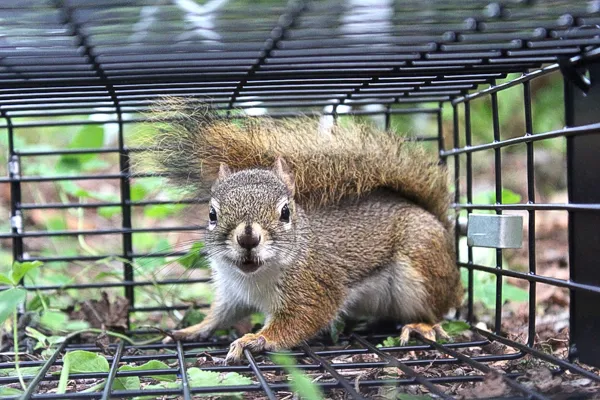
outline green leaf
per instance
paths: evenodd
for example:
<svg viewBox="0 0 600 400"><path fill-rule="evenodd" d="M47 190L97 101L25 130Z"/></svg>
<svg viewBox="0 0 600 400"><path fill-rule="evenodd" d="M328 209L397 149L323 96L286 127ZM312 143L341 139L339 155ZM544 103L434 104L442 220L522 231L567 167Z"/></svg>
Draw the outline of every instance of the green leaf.
<svg viewBox="0 0 600 400"><path fill-rule="evenodd" d="M62 312L58 311L48 310L49 311L44 311L40 319L40 324L44 327L52 331L59 332L70 331L74 331L81 330L89 328L89 324L84 321L70 321L68 315Z"/></svg>
<svg viewBox="0 0 600 400"><path fill-rule="evenodd" d="M113 278L119 280L123 278L121 274L115 272L107 271L103 271L94 276L93 281L99 281L103 279L108 277Z"/></svg>
<svg viewBox="0 0 600 400"><path fill-rule="evenodd" d="M4 274L1 274L0 272L0 284L5 284L9 286L13 286L13 282L12 281L9 277Z"/></svg>
<svg viewBox="0 0 600 400"><path fill-rule="evenodd" d="M180 388L180 384L175 382L162 382L158 384L154 384L146 385L142 388L142 390L165 389L178 389ZM132 399L137 400L152 400L156 399L156 396L139 396Z"/></svg>
<svg viewBox="0 0 600 400"><path fill-rule="evenodd" d="M274 354L272 357L274 363L282 365L291 379L290 384L294 392L304 399L311 400L320 400L324 398L323 393L321 388L313 383L302 371L295 367L294 359L288 355L280 354Z"/></svg>
<svg viewBox="0 0 600 400"><path fill-rule="evenodd" d="M102 354L81 350L69 351L64 357L63 361L69 361L69 373L84 373L105 372L109 372L109 364L106 358Z"/></svg>
<svg viewBox="0 0 600 400"><path fill-rule="evenodd" d="M180 386L180 384L176 382L162 382L158 384L147 385L142 389L149 389L147 390L154 389L178 389Z"/></svg>
<svg viewBox="0 0 600 400"><path fill-rule="evenodd" d="M508 189L502 189L502 203L505 204L513 204L518 203L521 201L521 197L519 194L515 193Z"/></svg>
<svg viewBox="0 0 600 400"><path fill-rule="evenodd" d="M90 327L89 323L85 321L79 320L75 321L70 321L65 325L65 329L69 331L75 331L87 329Z"/></svg>
<svg viewBox="0 0 600 400"><path fill-rule="evenodd" d="M396 347L400 346L400 341L399 336L395 336L395 337L390 336L386 338L379 347Z"/></svg>
<svg viewBox="0 0 600 400"><path fill-rule="evenodd" d="M21 288L9 288L11 289L4 290L0 292L0 325L11 315L12 315L17 306L25 300L27 292Z"/></svg>
<svg viewBox="0 0 600 400"><path fill-rule="evenodd" d="M48 281L48 283L61 286L70 283L72 279L72 277L56 272L58 273L49 274L46 276L44 276L44 279Z"/></svg>
<svg viewBox="0 0 600 400"><path fill-rule="evenodd" d="M476 301L480 301L487 309L494 309L496 305L496 277L492 274L482 271L473 271L473 296ZM505 281L503 281L502 288L502 304L507 301L518 302L523 302L528 300L528 292ZM468 271L462 268L461 273L461 280L466 288L468 285Z"/></svg>
<svg viewBox="0 0 600 400"><path fill-rule="evenodd" d="M31 327L26 327L25 330L26 335L31 337L35 339L44 346L46 345L47 341L47 336L35 329Z"/></svg>
<svg viewBox="0 0 600 400"><path fill-rule="evenodd" d="M62 190L67 194L74 197L88 198L92 198L100 200L107 202L117 202L120 200L118 195L116 193L96 192L92 191L88 191L80 187L75 183L71 181L59 181L58 183Z"/></svg>
<svg viewBox="0 0 600 400"><path fill-rule="evenodd" d="M142 181L139 181L131 185L130 190L130 197L132 201L138 201L142 200L146 197L147 191L146 187L145 186Z"/></svg>
<svg viewBox="0 0 600 400"><path fill-rule="evenodd" d="M165 185L167 179L160 177L146 177L144 178L136 179L134 183L131 186L131 191L130 196L132 201L139 201L144 199L151 193L159 191L166 191L169 187Z"/></svg>
<svg viewBox="0 0 600 400"><path fill-rule="evenodd" d="M20 395L24 393L20 390L13 388L4 386L0 386L0 396L4 397L13 396L18 396Z"/></svg>
<svg viewBox="0 0 600 400"><path fill-rule="evenodd" d="M53 346L51 345L59 344L65 341L65 336L53 336L55 335L47 337L49 345Z"/></svg>
<svg viewBox="0 0 600 400"><path fill-rule="evenodd" d="M85 171L95 171L108 168L112 165L107 161L96 158L89 160L82 164L81 168Z"/></svg>
<svg viewBox="0 0 600 400"><path fill-rule="evenodd" d="M463 321L447 321L443 323L442 322L442 327L450 337L454 337L466 331L470 328L469 324Z"/></svg>
<svg viewBox="0 0 600 400"><path fill-rule="evenodd" d="M208 263L202 253L202 249L204 248L204 243L200 242L195 242L191 247L188 253L177 260L183 266L188 269L195 268L208 268Z"/></svg>
<svg viewBox="0 0 600 400"><path fill-rule="evenodd" d="M416 395L404 393L398 393L397 398L399 400L419 400L432 399L432 397L427 395Z"/></svg>
<svg viewBox="0 0 600 400"><path fill-rule="evenodd" d="M167 370L171 368L163 362L156 360L150 360L144 364L137 366L124 365L119 368L119 371L135 371L158 370ZM149 377L158 381L174 382L177 378L175 374L167 374L165 375L150 375Z"/></svg>
<svg viewBox="0 0 600 400"><path fill-rule="evenodd" d="M192 367L187 370L189 381L191 386L197 387L210 386L219 386L221 379L221 374L217 372L202 370L196 367Z"/></svg>
<svg viewBox="0 0 600 400"><path fill-rule="evenodd" d="M39 371L42 367L40 366L36 366L38 367L21 367L19 368L19 372L24 376L35 376ZM18 373L16 369L11 369L8 374L8 376L18 376Z"/></svg>
<svg viewBox="0 0 600 400"><path fill-rule="evenodd" d="M495 190L486 190L477 193L474 195L473 202L476 204L496 204L496 194ZM503 204L513 204L521 202L521 196L518 194L508 189L503 188L501 192L501 200ZM483 210L480 211L483 213Z"/></svg>
<svg viewBox="0 0 600 400"><path fill-rule="evenodd" d="M99 215L104 218L109 219L118 214L121 212L121 208L117 206L110 206L108 207L104 207L98 208L98 215Z"/></svg>
<svg viewBox="0 0 600 400"><path fill-rule="evenodd" d="M235 372L231 372L226 374L222 377L221 385L230 385L235 386L250 385L253 383L251 379L240 374Z"/></svg>
<svg viewBox="0 0 600 400"><path fill-rule="evenodd" d="M78 186L75 182L69 181L59 181L58 183L64 192L74 197L85 197L83 198L91 197L89 192L85 190Z"/></svg>
<svg viewBox="0 0 600 400"><path fill-rule="evenodd" d="M27 310L32 311L36 311L41 310L44 308L43 303L44 301L46 305L50 304L50 297L43 294L39 293L32 298L32 300L27 303Z"/></svg>
<svg viewBox="0 0 600 400"><path fill-rule="evenodd" d="M217 372L202 370L196 367L188 369L188 374L190 386L195 387L225 386L232 385L248 385L252 384L252 380L235 372L223 374ZM228 393L227 397L241 398L242 393ZM213 396L216 394L206 393L208 394L199 395L199 397L204 397Z"/></svg>
<svg viewBox="0 0 600 400"><path fill-rule="evenodd" d="M26 274L32 269L40 267L43 263L39 261L27 262L23 262L23 263L15 261L12 268L12 279L14 284L17 285Z"/></svg>
<svg viewBox="0 0 600 400"><path fill-rule="evenodd" d="M181 210L185 206L178 204L161 204L149 206L144 208L144 215L147 217L159 219L165 218L174 214Z"/></svg>
<svg viewBox="0 0 600 400"><path fill-rule="evenodd" d="M140 232L132 234L132 239L134 248L144 251L153 249L159 240L158 236L154 233L150 232Z"/></svg>
<svg viewBox="0 0 600 400"><path fill-rule="evenodd" d="M83 127L78 131L69 145L69 149L96 149L102 147L104 140L104 128L100 125L88 125ZM61 156L57 165L57 169L66 170L81 170L85 164L97 158L97 154L66 154Z"/></svg>
<svg viewBox="0 0 600 400"><path fill-rule="evenodd" d="M214 299L214 288L210 284L206 283L198 283L193 285L187 285L179 290L179 299L186 302L191 302L193 303L199 300L205 301L207 303L212 303Z"/></svg>
<svg viewBox="0 0 600 400"><path fill-rule="evenodd" d="M129 376L125 377L116 377L113 386L113 390L136 390L140 389L140 380L138 376ZM151 360L144 364L137 366L124 365L119 368L118 371L140 371L153 370L170 369L169 365L157 360ZM175 382L177 378L175 374L168 374L166 375L150 375L151 378L163 382Z"/></svg>
<svg viewBox="0 0 600 400"><path fill-rule="evenodd" d="M518 302L526 302L529 298L529 294L527 290L518 287L505 282L502 287L503 302L509 301Z"/></svg>
<svg viewBox="0 0 600 400"><path fill-rule="evenodd" d="M252 313L250 317L250 321L253 326L258 324L263 325L265 321L265 316L263 313L257 312L256 313Z"/></svg>
<svg viewBox="0 0 600 400"><path fill-rule="evenodd" d="M41 366L38 366L34 367L20 367L19 370L22 376L35 376L37 373L41 368ZM18 373L15 367L10 369L1 369L0 372L0 376L12 376L10 377L18 376Z"/></svg>
<svg viewBox="0 0 600 400"><path fill-rule="evenodd" d="M140 377L136 376L123 376L121 377L117 376L113 382L112 390L139 390L141 385ZM122 369L122 367L118 371L126 370L125 371L129 370L126 368ZM123 366L124 368L128 366Z"/></svg>
<svg viewBox="0 0 600 400"><path fill-rule="evenodd" d="M191 308L186 311L186 312L180 323L182 327L188 327L199 323L203 321L205 317L204 313L198 310Z"/></svg>
<svg viewBox="0 0 600 400"><path fill-rule="evenodd" d="M49 311L51 310L43 312L41 316L40 321L40 325L52 331L64 331L66 325L68 321L68 317L65 313L58 311Z"/></svg>
<svg viewBox="0 0 600 400"><path fill-rule="evenodd" d="M52 217L45 221L45 223L47 228L51 231L57 231L66 230L67 228L67 224L64 218L60 217Z"/></svg>

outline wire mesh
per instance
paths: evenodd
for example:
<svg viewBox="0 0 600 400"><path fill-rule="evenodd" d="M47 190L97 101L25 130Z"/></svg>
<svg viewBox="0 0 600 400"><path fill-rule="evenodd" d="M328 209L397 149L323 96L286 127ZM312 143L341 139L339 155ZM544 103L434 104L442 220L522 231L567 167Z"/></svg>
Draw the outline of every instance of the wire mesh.
<svg viewBox="0 0 600 400"><path fill-rule="evenodd" d="M498 382L512 398L549 398L540 388L527 383L527 372L516 364L528 359L551 366L552 376L578 376L600 384L597 372L567 356L559 357L539 349L536 316L539 288L544 284L599 295L599 285L538 273L537 228L540 215L547 212L599 211L600 204L563 201L540 202L535 187L540 143L598 133L600 123L540 130L538 111L532 108L532 85L565 70L564 65L578 65L595 58L599 32L600 8L596 2L573 1L525 2L326 2L294 1L283 4L228 2L154 4L149 1L25 1L0 5L0 128L6 132L6 167L0 186L10 187L10 220L0 237L16 261L43 260L46 270L62 264L81 272L81 264L106 261L121 268L119 279L88 279L81 279L24 286L30 293L97 290L117 290L129 301L128 318L189 309L189 304L149 304L138 289L149 287L175 288L209 283L209 277L198 275L181 280L174 273L149 280L134 263L188 254L186 249L147 249L139 239L150 232L166 236L177 232L201 239L202 227L188 220L175 225L148 226L139 214L152 206L173 205L173 200L140 193L138 182L155 177L137 173L130 166L131 155L144 150L130 142L148 104L159 95L203 96L224 110L242 109L251 115L267 114L277 118L309 113L336 120L348 115L374 118L388 129L404 116L425 118L428 128L413 137L432 145L454 172L454 204L459 228L472 212L519 213L527 222L527 268L512 270L504 261L504 250L495 250L490 263L478 263L474 248L463 245L464 232L457 228L458 265L466 271L467 306L464 311L472 339L443 345L418 337L417 344L401 347L378 347L385 338L399 331L355 332L333 344L313 341L292 351L297 368L308 373L330 398L372 398L391 388L411 388L443 398L455 398L454 387L489 380L494 371L504 371ZM243 392L249 398L286 398L292 390L285 368L270 361L268 355L254 356L247 352L245 366L222 366L218 361L226 354L229 338L199 343L132 345L122 342L101 348L74 337L62 343L48 360L20 361L22 367L41 367L25 377L29 387L23 398L66 398L55 392L66 351L82 349L105 354L111 366L109 372L72 374L69 398L192 397L199 394ZM504 295L507 278L524 282L527 290L526 331L520 337L505 326ZM115 210L107 224L87 226L81 222L35 230L34 215L40 212L100 213ZM503 204L509 148L524 147L523 176L527 196L525 200ZM199 369L224 373L237 372L251 379L250 385L203 387L193 385L186 372L202 359ZM480 272L494 277L492 330L476 327L477 276ZM115 141L92 148L61 146L60 135L74 135L74 129L99 126L111 132ZM112 390L114 381L128 377L141 377L144 383L152 382L152 376L175 374L181 385L173 389ZM112 165L99 171L46 170L34 167L54 158L66 163L101 154ZM501 120L514 117L503 112L502 93L520 89L520 110L524 124L514 135L500 130ZM482 157L493 161L492 201L479 203L474 190L481 185L473 169ZM488 101L492 116L482 140L471 116L474 103ZM31 194L44 185L60 185L70 195L58 201L35 198ZM41 148L24 145L20 138L40 132L57 137L57 145ZM170 367L164 370L116 371L123 364L139 365L150 360L162 360ZM98 252L72 252L75 242L105 243ZM91 191L104 184L119 188L111 197ZM0 385L18 384L18 377L0 375ZM84 392L98 379L106 382L102 391ZM14 360L2 359L0 372L15 369ZM177 205L195 205L199 199L177 200ZM572 81L566 73L566 85L582 85Z"/></svg>
<svg viewBox="0 0 600 400"><path fill-rule="evenodd" d="M523 355L520 350L535 356L548 357L527 346L515 347L507 354L500 356L481 349L490 348L488 339L495 340L494 334L482 330L480 340L443 345L423 339L419 344L401 347L376 347L377 341L385 338L385 334L371 335L355 333L348 337L341 337L338 346L325 346L321 343L315 342L303 346L289 353L298 360L296 367L304 372L318 375L317 385L328 391L342 391L350 398L371 398L379 387L394 388L402 386L421 386L431 394L444 398L455 398L445 393L452 384L483 381L492 370L493 363L509 359L520 359ZM195 394L242 392L268 398L280 398L290 394L290 384L285 378L285 368L281 365L270 362L267 355L255 357L246 352L248 365L224 366L217 364L226 354L226 343L206 342L164 345L129 346L122 343L103 350L112 366L108 373L71 373L70 378L75 386L85 386L88 380L106 379L106 388L110 388L115 379L130 377L140 377L150 381L150 377L160 375L175 375L181 378L186 377L185 371L193 366L198 358L210 359L201 369L222 373L235 372L251 378L251 383L243 385L194 387L183 383L178 389L106 390L102 392L81 392L68 394L68 398L130 398L143 395L154 396L177 395L190 398ZM50 373L61 369L63 363L55 357L45 362L24 362L24 367L43 366L24 398L66 398L54 393L35 394L41 382L51 387L57 383L59 375ZM515 380L521 374L508 372L500 378L512 388L513 398L543 399L548 397ZM138 364L157 359L166 363L170 368L138 371L116 371L120 363ZM555 374L560 374L559 366L598 381L598 376L579 367L549 357L548 361L556 365ZM456 370L459 365L464 374L454 375L430 376L427 371L432 365L443 370ZM71 344L65 348L103 351L93 346ZM2 377L0 383L14 383L19 380L15 377ZM391 374L382 374L386 370L397 371ZM472 356L474 349L483 350ZM166 354L161 352L165 347L170 351Z"/></svg>

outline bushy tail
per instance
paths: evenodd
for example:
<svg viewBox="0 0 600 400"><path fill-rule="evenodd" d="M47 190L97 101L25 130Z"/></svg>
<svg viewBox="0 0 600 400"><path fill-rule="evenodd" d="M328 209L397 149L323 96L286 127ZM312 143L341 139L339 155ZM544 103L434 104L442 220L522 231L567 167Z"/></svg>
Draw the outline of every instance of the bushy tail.
<svg viewBox="0 0 600 400"><path fill-rule="evenodd" d="M201 190L209 188L216 177L221 161L227 164L234 170L272 166L277 156L282 156L294 172L296 183L296 201L306 209L335 203L347 196L358 196L380 188L392 189L432 213L447 227L448 221L449 194L446 171L416 143L407 141L397 135L376 130L366 125L340 124L327 133L319 132L318 119L306 117L275 120L266 117L230 119L222 118L204 102L183 98L165 98L155 103L149 115L150 121L158 131L149 136L151 152L141 159L154 170L169 177L175 184Z"/></svg>

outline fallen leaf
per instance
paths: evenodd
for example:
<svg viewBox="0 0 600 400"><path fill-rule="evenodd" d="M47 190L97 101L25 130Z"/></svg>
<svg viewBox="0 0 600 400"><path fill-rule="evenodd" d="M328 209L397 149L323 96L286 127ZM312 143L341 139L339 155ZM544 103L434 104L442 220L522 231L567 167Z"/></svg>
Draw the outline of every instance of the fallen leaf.
<svg viewBox="0 0 600 400"><path fill-rule="evenodd" d="M106 292L102 292L102 300L88 300L78 303L80 309L76 311L71 312L70 318L87 321L94 328L101 329L105 329L122 332L127 329L127 321L129 302L126 298L121 297L117 297L111 302Z"/></svg>
<svg viewBox="0 0 600 400"><path fill-rule="evenodd" d="M495 372L492 372L485 375L484 380L471 389L466 389L460 394L464 398L490 398L503 396L508 393L508 388L501 375Z"/></svg>

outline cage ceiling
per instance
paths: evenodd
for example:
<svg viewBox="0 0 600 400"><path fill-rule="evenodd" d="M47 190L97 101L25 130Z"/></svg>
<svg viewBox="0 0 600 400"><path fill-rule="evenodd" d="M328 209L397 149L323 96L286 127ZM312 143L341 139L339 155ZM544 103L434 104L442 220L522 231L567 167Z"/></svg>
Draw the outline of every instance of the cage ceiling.
<svg viewBox="0 0 600 400"><path fill-rule="evenodd" d="M600 2L567 0L551 1L402 1L380 0L358 1L270 1L212 0L204 2L189 0L160 1L142 0L125 2L110 0L22 0L0 3L0 109L4 117L58 114L86 114L90 112L127 112L142 109L152 97L163 95L186 95L205 96L222 107L316 107L372 103L385 104L426 101L447 101L491 80L579 54L600 44Z"/></svg>

